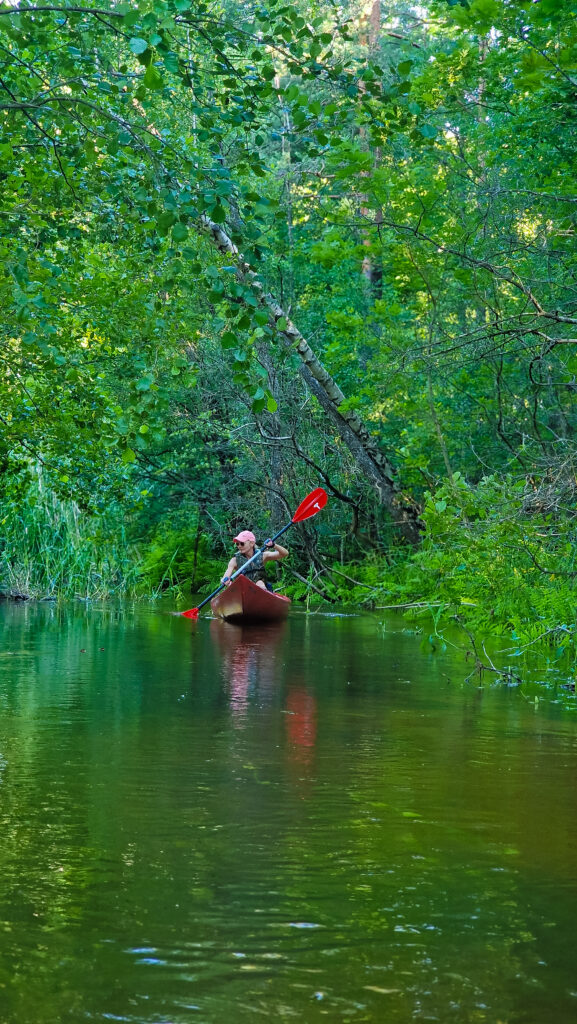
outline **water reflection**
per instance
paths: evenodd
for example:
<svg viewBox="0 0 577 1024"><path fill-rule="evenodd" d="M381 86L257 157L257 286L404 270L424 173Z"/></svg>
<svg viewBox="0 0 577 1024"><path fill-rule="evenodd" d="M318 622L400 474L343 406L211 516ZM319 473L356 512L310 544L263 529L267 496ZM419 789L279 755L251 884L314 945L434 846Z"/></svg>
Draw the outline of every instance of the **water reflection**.
<svg viewBox="0 0 577 1024"><path fill-rule="evenodd" d="M264 701L276 691L277 669L281 641L286 629L286 622L246 626L241 626L214 619L210 624L211 637L221 656L221 671L233 718L238 724L245 718L251 700Z"/></svg>
<svg viewBox="0 0 577 1024"><path fill-rule="evenodd" d="M72 1024L110 1020L180 1024L253 1024L262 1019L400 1024L433 1020L457 1024L574 1024L577 1009L573 941L577 912L576 823L577 722L511 691L455 685L465 671L452 654L425 658L411 635L378 632L372 618L329 620L297 615L284 625L246 628L201 619L197 625L147 609L101 614L27 608L3 616L0 608L0 835L0 1024Z"/></svg>
<svg viewBox="0 0 577 1024"><path fill-rule="evenodd" d="M317 735L317 702L315 696L306 689L304 685L297 682L289 687L286 698L286 728L291 760L302 766L310 766L312 762Z"/></svg>
<svg viewBox="0 0 577 1024"><path fill-rule="evenodd" d="M317 735L317 700L302 674L292 678L290 665L286 664L282 651L287 632L287 622L261 625L241 626L214 619L210 624L211 637L221 656L221 671L228 703L234 721L238 724L245 719L250 705L282 704L289 761L302 768L311 764Z"/></svg>

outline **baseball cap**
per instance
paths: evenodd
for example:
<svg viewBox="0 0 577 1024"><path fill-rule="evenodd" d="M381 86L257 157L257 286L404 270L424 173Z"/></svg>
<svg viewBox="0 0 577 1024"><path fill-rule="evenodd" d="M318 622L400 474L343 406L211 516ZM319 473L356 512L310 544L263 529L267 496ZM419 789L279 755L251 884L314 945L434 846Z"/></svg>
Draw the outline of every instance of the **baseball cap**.
<svg viewBox="0 0 577 1024"><path fill-rule="evenodd" d="M233 539L234 542L250 542L254 544L256 540L254 533L248 530L243 530L236 536Z"/></svg>

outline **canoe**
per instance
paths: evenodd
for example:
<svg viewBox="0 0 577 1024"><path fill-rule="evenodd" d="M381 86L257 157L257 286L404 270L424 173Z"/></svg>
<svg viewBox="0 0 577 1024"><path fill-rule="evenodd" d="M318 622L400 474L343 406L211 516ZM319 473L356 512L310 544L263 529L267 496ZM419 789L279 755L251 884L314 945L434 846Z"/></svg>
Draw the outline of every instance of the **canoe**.
<svg viewBox="0 0 577 1024"><path fill-rule="evenodd" d="M215 616L226 621L239 623L248 622L267 622L282 621L287 617L291 604L290 599L282 595L276 594L259 587L244 575L240 575L211 601L211 607Z"/></svg>

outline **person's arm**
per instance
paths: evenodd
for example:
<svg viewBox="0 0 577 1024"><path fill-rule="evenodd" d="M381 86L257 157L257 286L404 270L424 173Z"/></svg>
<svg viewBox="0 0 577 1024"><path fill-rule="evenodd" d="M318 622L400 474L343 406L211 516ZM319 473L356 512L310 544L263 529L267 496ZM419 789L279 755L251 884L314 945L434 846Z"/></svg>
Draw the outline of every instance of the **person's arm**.
<svg viewBox="0 0 577 1024"><path fill-rule="evenodd" d="M237 563L236 556L233 556L230 560L224 575L221 581L222 583L229 582L231 575L236 571L237 567Z"/></svg>
<svg viewBox="0 0 577 1024"><path fill-rule="evenodd" d="M272 546L268 547L266 551L263 554L263 561L278 560L286 558L289 554L289 551L281 545L275 542ZM271 542L267 542L267 546L270 545Z"/></svg>

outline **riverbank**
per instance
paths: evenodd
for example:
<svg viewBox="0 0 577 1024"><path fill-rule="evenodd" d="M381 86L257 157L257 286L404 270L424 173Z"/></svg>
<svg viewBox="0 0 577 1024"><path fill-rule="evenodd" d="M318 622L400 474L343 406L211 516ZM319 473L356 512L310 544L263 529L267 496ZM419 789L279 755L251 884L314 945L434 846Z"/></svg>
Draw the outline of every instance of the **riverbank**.
<svg viewBox="0 0 577 1024"><path fill-rule="evenodd" d="M271 572L275 585L306 610L324 605L372 611L379 615L398 610L434 643L448 627L456 627L478 661L482 662L482 641L497 636L513 661L536 649L551 664L567 665L569 673L577 667L577 592L572 518L529 505L526 488L510 480L487 478L472 488L456 473L451 483L426 496L422 514L423 534L418 548L395 545L346 559L339 539L320 536L313 560L296 534L290 560ZM157 523L145 531L112 507L100 516L91 516L36 485L27 492L27 501L5 506L0 529L0 599L20 601L155 599L168 592L188 605L213 590L222 573L226 550L223 542L191 525L184 514Z"/></svg>

